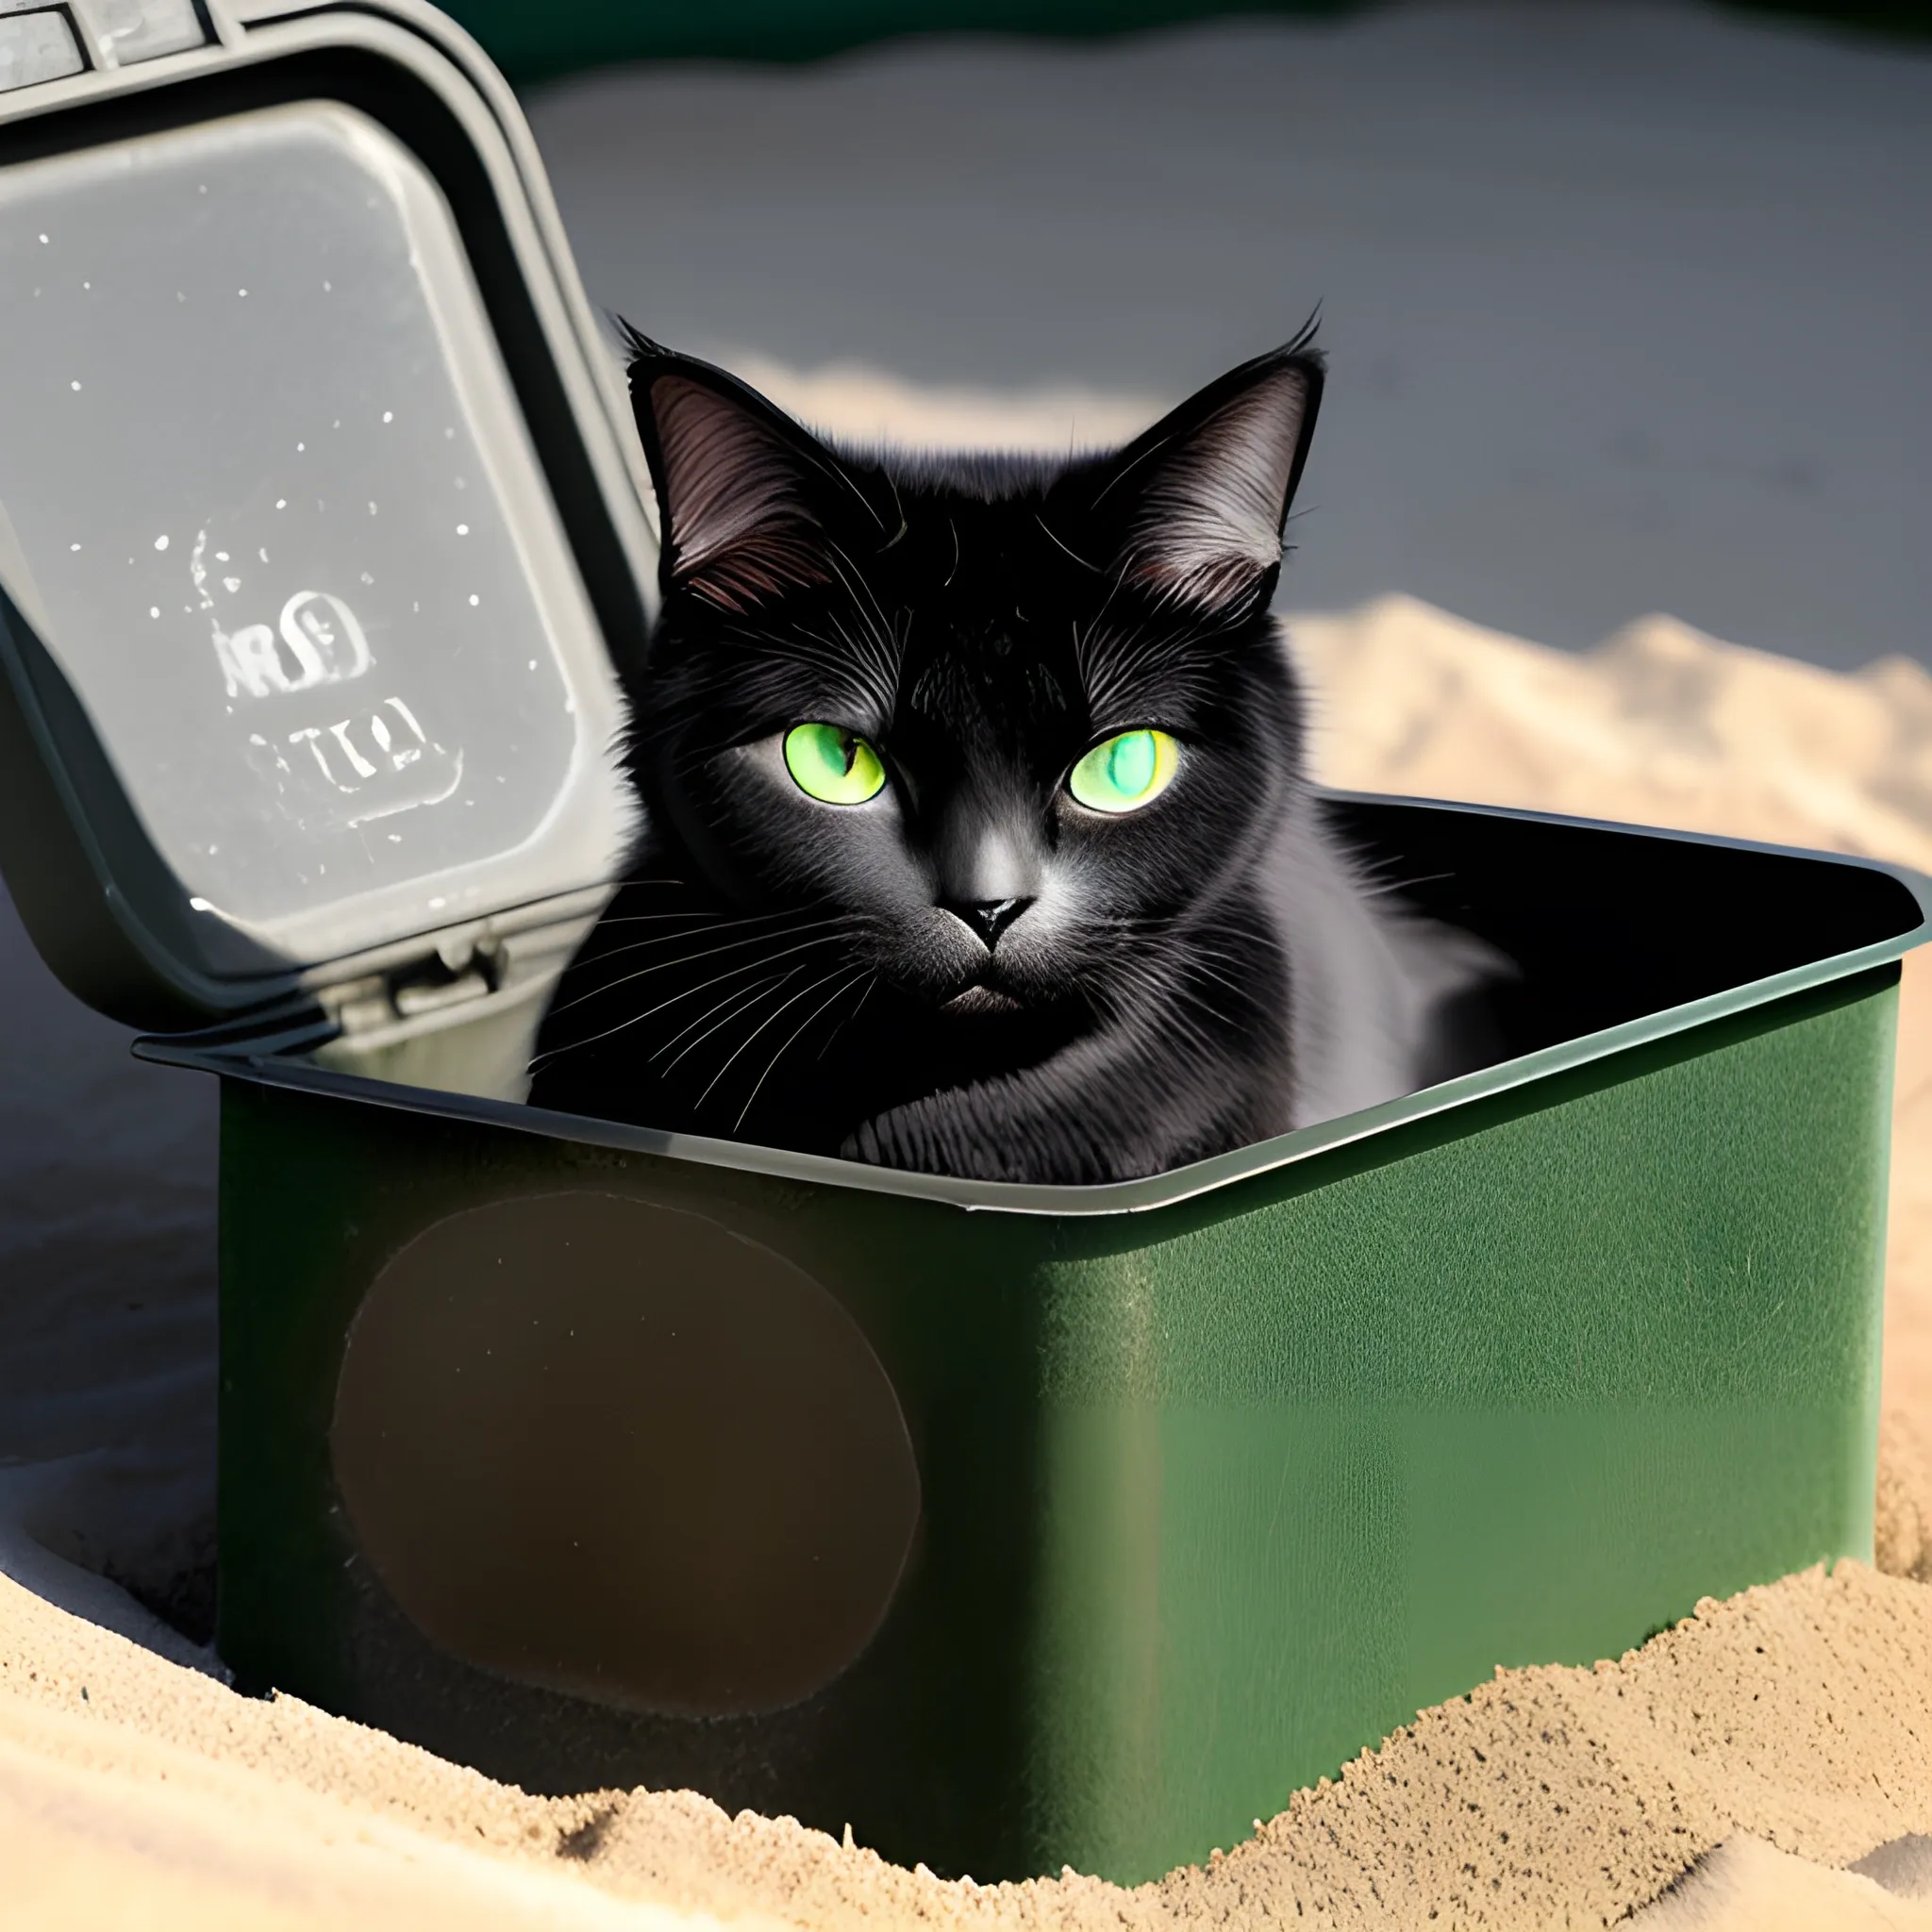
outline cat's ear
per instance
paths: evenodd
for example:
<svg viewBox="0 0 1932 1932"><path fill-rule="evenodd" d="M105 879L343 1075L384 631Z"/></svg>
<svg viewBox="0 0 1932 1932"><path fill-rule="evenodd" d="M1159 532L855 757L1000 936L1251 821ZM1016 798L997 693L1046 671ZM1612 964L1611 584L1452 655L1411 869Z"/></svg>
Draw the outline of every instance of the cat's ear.
<svg viewBox="0 0 1932 1932"><path fill-rule="evenodd" d="M1203 610L1222 610L1271 591L1282 558L1282 531L1309 446L1323 388L1324 359L1307 344L1311 329L1289 343L1235 370L1203 390L1082 480L1089 556L1108 558L1113 574L1154 593Z"/></svg>
<svg viewBox="0 0 1932 1932"><path fill-rule="evenodd" d="M721 608L740 613L785 590L830 582L834 575L824 507L827 490L839 487L840 468L836 456L744 383L708 363L675 354L625 328L633 408L657 493L660 523L660 572L665 591L687 590Z"/></svg>

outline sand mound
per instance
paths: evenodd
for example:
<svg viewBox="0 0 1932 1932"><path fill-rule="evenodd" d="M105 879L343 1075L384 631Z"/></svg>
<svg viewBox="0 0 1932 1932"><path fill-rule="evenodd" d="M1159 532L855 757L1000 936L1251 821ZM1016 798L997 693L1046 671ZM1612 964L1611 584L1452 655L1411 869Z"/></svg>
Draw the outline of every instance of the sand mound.
<svg viewBox="0 0 1932 1932"><path fill-rule="evenodd" d="M325 1924L636 1925L671 1911L750 1926L1177 1927L1284 1919L1339 1927L1607 1924L1654 1900L1700 1858L1746 1836L1807 1861L1840 1867L1932 1827L1932 1590L1847 1563L1714 1604L1613 1664L1512 1671L1428 1713L1208 1864L1130 1891L1082 1876L984 1888L904 1870L786 1820L730 1817L692 1794L616 1793L540 1801L288 1698L253 1702L0 1581L0 1853L10 1924ZM1764 1864L1753 1852L1721 1861L1684 1894L1712 1913L1756 1895ZM1905 1911L1875 1881L1818 1874L1816 1894Z"/></svg>
<svg viewBox="0 0 1932 1932"><path fill-rule="evenodd" d="M1932 675L1904 658L1889 658L1849 676L1714 640L1672 618L1653 615L1627 625L1588 655L1560 654L1454 618L1410 598L1389 595L1346 615L1293 618L1293 638L1319 691L1317 759L1333 784L1623 819L1871 856L1932 871Z"/></svg>

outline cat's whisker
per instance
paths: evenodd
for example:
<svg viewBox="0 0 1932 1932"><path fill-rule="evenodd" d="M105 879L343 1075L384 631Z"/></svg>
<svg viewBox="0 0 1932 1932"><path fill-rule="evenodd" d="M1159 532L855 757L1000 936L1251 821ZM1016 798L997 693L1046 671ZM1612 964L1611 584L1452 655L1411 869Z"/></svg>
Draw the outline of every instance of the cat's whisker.
<svg viewBox="0 0 1932 1932"><path fill-rule="evenodd" d="M721 1027L752 1007L769 992L789 983L804 968L799 968L755 982L750 989L738 989L711 1007L665 1042L651 1058L656 1060L708 1019L720 1014L712 1025L707 1026L666 1062L660 1071L666 1075L689 1053Z"/></svg>
<svg viewBox="0 0 1932 1932"><path fill-rule="evenodd" d="M895 630L861 573L839 545L827 539L826 555L850 595L862 624L868 627L874 648L869 655L870 662L883 680L882 695L889 707L898 681L900 661Z"/></svg>
<svg viewBox="0 0 1932 1932"><path fill-rule="evenodd" d="M786 1011L839 973L850 969L835 968L832 973L812 981L775 1009L740 1044L719 1068L695 1104L701 1108L720 1080L744 1051L772 1024Z"/></svg>
<svg viewBox="0 0 1932 1932"><path fill-rule="evenodd" d="M895 508L899 520L897 531L881 548L880 555L890 552L909 531L909 524L906 516L902 498L896 482L888 471L886 479L892 491Z"/></svg>
<svg viewBox="0 0 1932 1932"><path fill-rule="evenodd" d="M767 914L752 915L727 920L714 913L627 915L599 921L602 925L634 923L655 923L669 919L699 919L708 922L711 930L722 932L757 924L768 924L794 916L800 908L792 908ZM615 957L619 952L634 950L642 945L665 943L670 940L687 935L665 935L659 940L642 941L595 956L599 958Z"/></svg>
<svg viewBox="0 0 1932 1932"><path fill-rule="evenodd" d="M742 978L744 974L757 973L764 962L754 960L712 975L697 987L689 989L660 1004L660 1008ZM741 985L725 994L723 1000L707 1008L688 1022L686 1025L657 1047L650 1057L654 1061L669 1050L693 1027L701 1025L705 1020L749 989ZM770 983L771 978L782 975L767 975L766 980L751 982L754 986Z"/></svg>
<svg viewBox="0 0 1932 1932"><path fill-rule="evenodd" d="M1114 976L1128 983L1125 990L1131 994L1137 991L1142 1003L1158 1008L1164 1025L1188 1038L1201 1056L1212 1060L1220 1051L1216 1042L1185 1009L1188 1003L1185 988L1174 980L1174 968L1185 968L1186 961L1165 962L1158 968L1145 961L1131 959L1118 963Z"/></svg>
<svg viewBox="0 0 1932 1932"><path fill-rule="evenodd" d="M841 682L849 682L869 702L889 704L894 673L869 661L861 647L848 637L841 644L799 625L782 633L742 628L733 630L733 639L767 648L787 658L821 668ZM798 641L803 638L817 649L802 649ZM884 690L879 688L878 678L885 678ZM837 628L836 619L826 618Z"/></svg>
<svg viewBox="0 0 1932 1932"><path fill-rule="evenodd" d="M1451 879L1457 876L1452 870L1435 874L1398 879L1377 880L1363 884L1359 889L1366 897L1386 896L1407 891L1416 886Z"/></svg>
<svg viewBox="0 0 1932 1932"><path fill-rule="evenodd" d="M851 1012L834 1025L815 1058L821 1062L845 1027L855 1023L870 999L879 981L879 973L874 970L858 1001Z"/></svg>
<svg viewBox="0 0 1932 1932"><path fill-rule="evenodd" d="M851 592L861 618L870 617L876 625L875 636L880 644L890 650L891 627L874 594L853 560L837 542L828 541L827 550L836 569Z"/></svg>
<svg viewBox="0 0 1932 1932"><path fill-rule="evenodd" d="M739 966L728 968L691 987L683 988L657 1004L603 1031L546 1051L533 1058L531 1067L598 1042L703 993L758 970L765 961L754 960Z"/></svg>
<svg viewBox="0 0 1932 1932"><path fill-rule="evenodd" d="M1055 545L1084 569L1096 575L1104 574L1100 566L1096 566L1081 556L1058 536L1045 522L1043 517L1036 513L1034 521Z"/></svg>
<svg viewBox="0 0 1932 1932"><path fill-rule="evenodd" d="M827 619L843 649L838 661L848 669L856 662L878 681L872 694L883 708L889 709L898 680L897 651L886 649L868 628L857 640L849 635L835 614L827 613Z"/></svg>
<svg viewBox="0 0 1932 1932"><path fill-rule="evenodd" d="M886 651L879 641L867 632L857 639L849 637L835 616L828 619L844 649L846 662L856 660L865 665L879 680L878 695L882 704L888 704L898 681L894 655Z"/></svg>
<svg viewBox="0 0 1932 1932"><path fill-rule="evenodd" d="M1174 639L1156 633L1136 635L1101 631L1098 619L1089 629L1085 642L1091 667L1086 674L1090 678L1091 702L1100 709L1118 708L1132 708L1125 701L1135 683L1177 648Z"/></svg>
<svg viewBox="0 0 1932 1932"><path fill-rule="evenodd" d="M1122 591L1125 579L1124 574L1116 574L1100 607L1089 623L1083 634L1075 625L1074 639L1074 656L1083 682L1088 684L1091 692L1093 671L1091 659L1093 641L1097 637L1106 635L1102 629L1116 596Z"/></svg>
<svg viewBox="0 0 1932 1932"><path fill-rule="evenodd" d="M1249 989L1198 962L1185 960L1180 963L1187 976L1212 983L1224 989L1244 1004L1253 1005L1253 994ZM1185 985L1176 985L1174 991L1177 997L1187 997L1188 991Z"/></svg>
<svg viewBox="0 0 1932 1932"><path fill-rule="evenodd" d="M669 912L637 915L607 915L598 922L602 925L612 925L621 924L661 923L672 920L716 922L721 915L707 911Z"/></svg>
<svg viewBox="0 0 1932 1932"><path fill-rule="evenodd" d="M733 1124L732 1132L737 1133L767 1079L791 1046L816 1019L855 985L863 974L865 969L858 969L853 975L841 982L825 1000L812 1009L774 1053L752 1089Z"/></svg>
<svg viewBox="0 0 1932 1932"><path fill-rule="evenodd" d="M773 938L790 937L782 931L775 935L757 933L723 945L678 956L608 981L550 1008L551 1015L566 1011L590 999L599 997L641 978L676 967L767 942ZM774 959L834 941L840 935L834 931L768 957ZM660 941L640 941L635 946L618 949L602 958L615 958L617 953L641 949L664 942ZM820 922L820 924L843 927L851 923L843 918Z"/></svg>
<svg viewBox="0 0 1932 1932"><path fill-rule="evenodd" d="M698 960L742 949L746 946L764 943L769 936L758 935L724 947L713 948L654 964L608 982L552 1011L561 1011L585 1000L609 992L641 978ZM837 942L844 935L832 931L748 962L744 968L727 969L732 972L754 970L758 966Z"/></svg>

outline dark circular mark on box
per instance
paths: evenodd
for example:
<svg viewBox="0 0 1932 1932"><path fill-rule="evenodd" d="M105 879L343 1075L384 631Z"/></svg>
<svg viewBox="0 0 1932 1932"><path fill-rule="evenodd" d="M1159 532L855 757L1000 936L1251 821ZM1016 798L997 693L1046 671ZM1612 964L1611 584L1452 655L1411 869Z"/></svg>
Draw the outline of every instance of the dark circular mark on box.
<svg viewBox="0 0 1932 1932"><path fill-rule="evenodd" d="M920 1482L903 1414L883 1367L846 1309L791 1260L697 1214L595 1192L517 1197L456 1214L421 1233L376 1277L353 1322L337 1387L330 1450L356 1541L401 1608L429 1639L465 1661L519 1681L650 1711L700 1716L775 1710L819 1690L859 1655L884 1618L904 1567L919 1514Z"/></svg>

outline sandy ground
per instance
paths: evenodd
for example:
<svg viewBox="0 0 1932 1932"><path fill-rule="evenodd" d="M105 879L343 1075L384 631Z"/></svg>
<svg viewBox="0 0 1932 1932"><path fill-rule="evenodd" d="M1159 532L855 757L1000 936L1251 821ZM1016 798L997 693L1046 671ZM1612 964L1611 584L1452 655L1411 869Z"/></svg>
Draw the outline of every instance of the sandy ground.
<svg viewBox="0 0 1932 1932"><path fill-rule="evenodd" d="M608 1793L538 1801L287 1698L253 1703L0 1582L0 1886L8 1925L650 1925L680 1918L811 1929L920 1924L1008 1932L1243 1925L1291 1919L1334 1927L1609 1924L1682 1883L1653 1915L1656 1925L1932 1925L1932 1879L1915 1840L1932 1853L1932 1590L1848 1564L1716 1604L1614 1664L1511 1672L1431 1712L1207 1864L1130 1891L1080 1876L986 1888L905 1870L785 1820L730 1817L691 1794ZM1877 1878L1833 1870L1861 1860Z"/></svg>
<svg viewBox="0 0 1932 1932"><path fill-rule="evenodd" d="M1248 25L1095 49L886 50L786 76L745 70L596 78L552 92L534 115L593 295L670 337L724 356L817 419L859 433L1056 443L1119 434L1325 299L1337 378L1286 598L1307 610L1295 631L1322 692L1321 764L1336 783L1543 807L1865 852L1932 869L1932 679L1911 662L1932 583L1911 512L1926 499L1923 180L1932 150L1932 63L1635 0L1619 8L1441 4L1334 27ZM192 1628L206 1616L211 1523L213 1113L204 1083L128 1061L125 1038L55 988L0 902L0 1924L29 1926L881 1924L1600 1924L1636 1909L1652 1927L1932 1926L1932 965L1908 968L1897 1085L1878 1574L1851 1566L1752 1591L1597 1671L1516 1671L1423 1718L1218 1860L1132 1894L1083 1879L986 1891L897 1870L793 1826L645 1793L542 1804L297 1704L237 1699L136 1595ZM1439 605L1573 648L1653 608L1813 661L1764 656L1657 617L1562 653L1444 614Z"/></svg>

